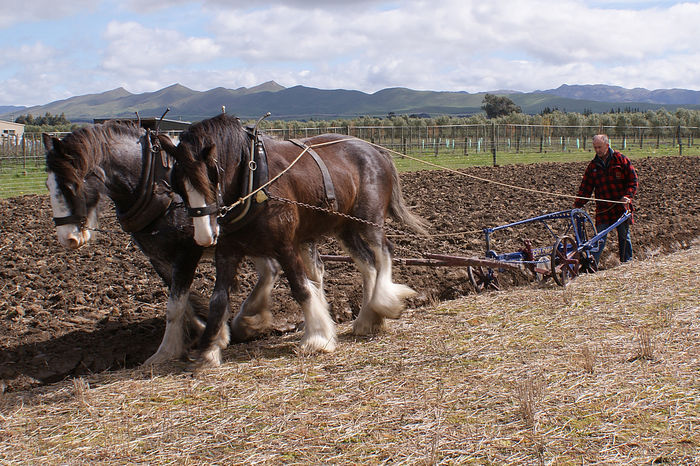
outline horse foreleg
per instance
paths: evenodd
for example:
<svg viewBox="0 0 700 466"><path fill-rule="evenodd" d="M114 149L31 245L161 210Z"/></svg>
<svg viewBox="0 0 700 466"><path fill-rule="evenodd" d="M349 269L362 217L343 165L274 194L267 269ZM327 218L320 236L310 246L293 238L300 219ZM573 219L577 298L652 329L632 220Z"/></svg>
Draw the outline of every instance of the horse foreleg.
<svg viewBox="0 0 700 466"><path fill-rule="evenodd" d="M166 312L166 326L164 335L157 351L145 361L145 365L158 364L184 356L188 331L191 327L196 332L201 332L204 325L195 314L192 306L189 292L197 265L201 257L201 250L194 250L181 254L171 266L169 281L169 294ZM162 273L155 262L154 266L160 275Z"/></svg>
<svg viewBox="0 0 700 466"><path fill-rule="evenodd" d="M196 347L195 361L198 366L217 366L221 364L221 351L229 344L229 328L227 320L230 313L229 302L229 292L234 282L236 272L241 259L239 255L228 254L224 244L219 243L216 250L215 262L216 274L216 280L212 296L209 305L209 311L205 329Z"/></svg>
<svg viewBox="0 0 700 466"><path fill-rule="evenodd" d="M255 286L240 308L231 325L231 339L237 342L246 341L266 330L272 323L272 314L270 310L271 292L281 272L279 264L272 258L254 257L253 261L258 275L258 280Z"/></svg>
<svg viewBox="0 0 700 466"><path fill-rule="evenodd" d="M323 281L325 272L325 268L319 253L315 242L309 242L303 244L300 252L301 256L307 276L311 279L325 298L325 292L323 286Z"/></svg>
<svg viewBox="0 0 700 466"><path fill-rule="evenodd" d="M337 345L335 326L328 312L328 304L322 292L306 275L303 261L299 252L291 249L284 250L280 258L280 263L289 282L292 294L295 300L301 305L305 321L304 335L301 341L301 347L303 351L314 352L318 351L329 352L334 351Z"/></svg>

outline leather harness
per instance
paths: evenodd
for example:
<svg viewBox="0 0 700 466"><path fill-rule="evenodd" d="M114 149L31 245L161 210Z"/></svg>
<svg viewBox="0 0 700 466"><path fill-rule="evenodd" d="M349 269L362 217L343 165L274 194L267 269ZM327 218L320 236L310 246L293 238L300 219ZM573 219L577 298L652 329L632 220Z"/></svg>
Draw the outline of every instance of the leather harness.
<svg viewBox="0 0 700 466"><path fill-rule="evenodd" d="M297 139L290 139L289 141L308 152L312 157L320 169L322 175L326 200L329 206L334 210L338 210L338 205L334 187L328 168L319 155L313 149Z"/></svg>
<svg viewBox="0 0 700 466"><path fill-rule="evenodd" d="M228 231L235 231L248 224L260 210L261 205L268 200L267 189L260 190L254 198L247 196L252 192L267 183L269 179L269 172L267 154L260 132L247 126L246 131L252 140L252 146L250 152L243 151L244 156L239 164L244 168L242 176L240 198L247 197L246 201L232 209L228 210L218 217L218 223L227 225ZM220 192L217 196L218 203L221 203L221 197Z"/></svg>
<svg viewBox="0 0 700 466"><path fill-rule="evenodd" d="M124 230L130 233L139 232L164 214L173 202L172 193L169 183L173 167L172 161L162 149L157 139L156 135L147 130L146 134L142 139L142 167L141 178L136 191L137 199L133 205L125 212L117 212L117 217Z"/></svg>

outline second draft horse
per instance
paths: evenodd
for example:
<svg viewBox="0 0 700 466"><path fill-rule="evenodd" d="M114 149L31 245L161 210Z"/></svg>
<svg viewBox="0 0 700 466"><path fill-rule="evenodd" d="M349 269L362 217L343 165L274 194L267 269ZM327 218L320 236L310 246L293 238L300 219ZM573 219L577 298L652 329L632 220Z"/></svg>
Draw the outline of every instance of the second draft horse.
<svg viewBox="0 0 700 466"><path fill-rule="evenodd" d="M398 174L389 153L359 139L333 134L322 135L294 142L277 140L260 135L260 147L252 144L258 135L242 126L238 118L222 114L194 125L181 135L177 147L163 139L163 148L176 160L174 186L195 213L195 241L206 246L217 243L215 259L217 276L206 326L198 345L199 364L220 364L220 351L217 338L229 315L229 293L237 266L244 256L261 256L276 259L288 279L293 297L301 305L305 321L301 349L309 351L334 351L337 343L335 326L329 314L322 283L324 270L315 246L316 241L325 236L333 236L353 260L363 277L363 305L353 325L353 333L361 335L379 331L386 318L398 319L405 308L404 299L415 293L411 288L392 282L392 247L383 229L386 217L391 216L417 232L425 232L427 223L409 210L402 195ZM272 182L265 190L266 194L239 225L211 205L231 206L239 198L250 178L251 160L256 166L263 162ZM259 316L243 314L242 310L233 322L233 333L247 332L247 322ZM256 160L251 152L264 148L264 160Z"/></svg>

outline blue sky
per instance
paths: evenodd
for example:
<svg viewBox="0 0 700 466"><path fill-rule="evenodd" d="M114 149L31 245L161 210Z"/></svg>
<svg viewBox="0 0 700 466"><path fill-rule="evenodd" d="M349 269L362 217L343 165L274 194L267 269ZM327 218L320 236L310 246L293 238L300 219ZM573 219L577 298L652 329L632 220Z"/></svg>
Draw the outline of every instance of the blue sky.
<svg viewBox="0 0 700 466"><path fill-rule="evenodd" d="M0 0L0 105L38 105L79 95L104 92L121 86L133 93L151 92L176 83L201 91L221 86L226 88L251 87L271 79L286 87L301 85L326 89L353 89L371 93L389 87L476 92L508 89L528 92L568 84L606 84L626 87L700 89L700 2L643 1L437 0L380 1L316 0L257 1L221 0L151 0L147 1L75 0L66 3L53 0Z"/></svg>

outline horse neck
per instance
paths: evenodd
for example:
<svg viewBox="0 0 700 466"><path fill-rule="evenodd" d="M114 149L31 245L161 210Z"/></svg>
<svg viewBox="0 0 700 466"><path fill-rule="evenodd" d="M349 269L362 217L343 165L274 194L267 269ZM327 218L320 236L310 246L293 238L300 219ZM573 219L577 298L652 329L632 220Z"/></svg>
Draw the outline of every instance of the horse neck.
<svg viewBox="0 0 700 466"><path fill-rule="evenodd" d="M142 175L142 146L134 137L117 139L106 145L102 153L101 167L105 173L105 183L107 190L107 194L114 203L118 210L125 211L137 200L139 195L137 191Z"/></svg>

